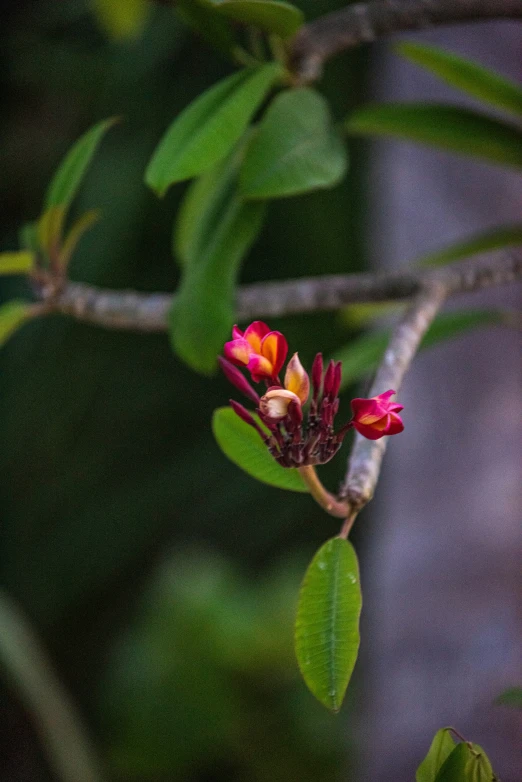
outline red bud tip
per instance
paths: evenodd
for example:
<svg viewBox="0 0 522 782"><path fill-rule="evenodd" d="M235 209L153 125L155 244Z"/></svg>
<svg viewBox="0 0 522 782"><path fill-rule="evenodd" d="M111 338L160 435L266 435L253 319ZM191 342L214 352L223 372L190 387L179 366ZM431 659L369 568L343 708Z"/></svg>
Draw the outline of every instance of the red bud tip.
<svg viewBox="0 0 522 782"><path fill-rule="evenodd" d="M266 438L266 435L258 424L248 410L234 400L230 399L229 401L230 405L238 417L242 419L246 423L250 425L258 431L263 440Z"/></svg>
<svg viewBox="0 0 522 782"><path fill-rule="evenodd" d="M311 376L312 380L313 392L313 399L316 401L321 389L323 370L323 360L322 353L319 352L315 357L312 367Z"/></svg>
<svg viewBox="0 0 522 782"><path fill-rule="evenodd" d="M324 381L324 397L330 397L334 396L333 391L334 383L335 365L333 361L334 360L330 360L328 367L325 374Z"/></svg>
<svg viewBox="0 0 522 782"><path fill-rule="evenodd" d="M218 361L223 372L228 380L243 394L257 405L259 404L260 397L257 393L238 369L229 361L219 355Z"/></svg>
<svg viewBox="0 0 522 782"><path fill-rule="evenodd" d="M337 397L340 389L342 376L342 362L338 361L335 365L333 385L332 392L332 396Z"/></svg>

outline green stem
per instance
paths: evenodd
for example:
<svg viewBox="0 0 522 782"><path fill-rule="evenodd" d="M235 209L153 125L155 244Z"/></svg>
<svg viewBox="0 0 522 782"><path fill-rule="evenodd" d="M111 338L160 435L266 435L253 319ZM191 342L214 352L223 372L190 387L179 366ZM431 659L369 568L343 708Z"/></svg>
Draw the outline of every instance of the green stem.
<svg viewBox="0 0 522 782"><path fill-rule="evenodd" d="M14 602L5 592L0 591L0 664L5 670L8 678L14 686L29 715L33 718L54 773L61 782L104 782L98 759L74 706L58 679L28 621Z"/></svg>
<svg viewBox="0 0 522 782"><path fill-rule="evenodd" d="M312 496L319 505L327 512L334 517L344 519L351 515L351 508L347 501L338 499L325 488L319 479L315 470L314 466L306 465L298 468L299 471L309 489Z"/></svg>

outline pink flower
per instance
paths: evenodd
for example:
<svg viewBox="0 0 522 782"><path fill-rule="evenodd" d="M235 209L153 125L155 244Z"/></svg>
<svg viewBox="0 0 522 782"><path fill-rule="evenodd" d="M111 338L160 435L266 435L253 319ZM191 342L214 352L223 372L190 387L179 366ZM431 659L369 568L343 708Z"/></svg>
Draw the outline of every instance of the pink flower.
<svg viewBox="0 0 522 782"><path fill-rule="evenodd" d="M308 398L310 385L309 378L300 361L296 352L287 365L284 382L284 388L278 387L271 387L261 399L259 404L261 413L267 418L275 420L281 420L287 415L290 404L297 405L299 415L301 406L306 402Z"/></svg>
<svg viewBox="0 0 522 782"><path fill-rule="evenodd" d="M370 399L356 398L351 403L353 414L352 425L360 434L369 439L376 440L386 435L392 435L404 431L404 425L398 413L402 410L403 406L390 401L390 397L395 394L395 390L389 390Z"/></svg>
<svg viewBox="0 0 522 782"><path fill-rule="evenodd" d="M263 379L269 379L276 380L286 358L288 347L285 337L279 331L271 331L267 325L260 321L255 321L243 332L235 325L232 332L233 339L225 344L224 351L226 359L236 366L246 366L255 382L259 382Z"/></svg>

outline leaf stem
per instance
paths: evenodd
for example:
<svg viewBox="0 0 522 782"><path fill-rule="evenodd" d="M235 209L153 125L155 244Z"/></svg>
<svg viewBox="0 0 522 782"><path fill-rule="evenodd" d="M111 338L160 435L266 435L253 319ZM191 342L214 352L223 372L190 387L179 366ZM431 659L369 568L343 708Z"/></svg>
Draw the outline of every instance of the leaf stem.
<svg viewBox="0 0 522 782"><path fill-rule="evenodd" d="M324 487L319 478L313 465L306 465L298 468L303 479L308 487L313 498L326 512L335 517L345 519L350 513L350 505L344 500L339 500Z"/></svg>

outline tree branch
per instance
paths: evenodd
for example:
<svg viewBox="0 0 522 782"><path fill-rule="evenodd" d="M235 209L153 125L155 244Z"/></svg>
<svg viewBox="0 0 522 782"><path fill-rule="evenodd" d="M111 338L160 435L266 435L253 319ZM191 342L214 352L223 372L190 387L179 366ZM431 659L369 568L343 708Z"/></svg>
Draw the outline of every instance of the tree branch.
<svg viewBox="0 0 522 782"><path fill-rule="evenodd" d="M440 283L428 286L416 296L402 319L395 328L388 347L376 374L369 396L375 396L389 389L393 389L398 392L404 377L419 347L421 341L447 296L448 289ZM353 510L357 512L372 498L378 479L383 456L386 448L387 436L377 440L369 440L360 435L356 434L351 454L349 458L348 471L340 493L341 497L346 499Z"/></svg>
<svg viewBox="0 0 522 782"><path fill-rule="evenodd" d="M421 268L387 274L355 274L306 277L293 280L264 282L239 287L236 312L239 322L257 318L280 317L294 314L336 310L351 303L409 299L426 286L440 283L444 285L448 295L452 295L507 283L522 277L522 253L512 253L501 256L473 259L438 268ZM58 291L54 285L44 285L37 288L37 295L45 305L45 312L58 312L72 316L79 320L108 328L146 332L165 332L168 328L168 312L176 298L172 294L109 290L74 282L66 282Z"/></svg>
<svg viewBox="0 0 522 782"><path fill-rule="evenodd" d="M311 83L321 76L323 63L335 54L395 33L441 25L482 21L490 19L511 19L522 18L522 3L518 0L374 0L370 2L354 4L342 10L330 13L303 26L292 42L289 62L297 84Z"/></svg>

